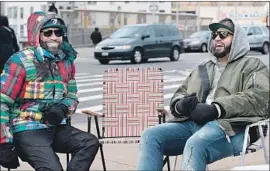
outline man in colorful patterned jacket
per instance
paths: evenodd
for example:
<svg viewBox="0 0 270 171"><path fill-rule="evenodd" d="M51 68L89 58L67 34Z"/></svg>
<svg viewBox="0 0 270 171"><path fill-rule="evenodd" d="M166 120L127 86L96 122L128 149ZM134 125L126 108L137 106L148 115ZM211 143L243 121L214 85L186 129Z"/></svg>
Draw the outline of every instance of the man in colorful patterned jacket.
<svg viewBox="0 0 270 171"><path fill-rule="evenodd" d="M4 72L1 76L1 138L0 140L1 148L5 147L9 148L13 143L20 158L24 161L28 162L34 169L39 171L43 170L58 171L63 170L58 157L54 152L67 153L72 153L72 158L68 166L67 170L71 171L76 170L85 171L89 169L93 161L98 150L99 144L98 139L93 135L82 131L67 124L67 118L73 114L78 104L78 99L76 95L77 89L75 78L75 68L74 61L76 57L76 52L67 41L67 28L62 19L53 14L46 14L42 12L34 12L28 19L28 39L29 47L15 54L9 59L4 68Z"/></svg>

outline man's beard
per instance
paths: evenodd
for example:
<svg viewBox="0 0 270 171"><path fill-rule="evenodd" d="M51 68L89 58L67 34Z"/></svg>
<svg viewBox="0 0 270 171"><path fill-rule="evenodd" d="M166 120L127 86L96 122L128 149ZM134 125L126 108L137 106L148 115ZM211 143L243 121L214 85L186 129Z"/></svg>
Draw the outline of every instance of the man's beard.
<svg viewBox="0 0 270 171"><path fill-rule="evenodd" d="M214 54L213 55L218 58L222 58L226 56L226 55L230 53L231 48L231 44L227 46L225 46L225 48L221 51L217 51L215 47L214 50Z"/></svg>
<svg viewBox="0 0 270 171"><path fill-rule="evenodd" d="M59 54L60 50L60 45L62 45L58 42L54 41L48 42L43 42L41 39L40 42L41 47L48 51L54 55L55 55Z"/></svg>

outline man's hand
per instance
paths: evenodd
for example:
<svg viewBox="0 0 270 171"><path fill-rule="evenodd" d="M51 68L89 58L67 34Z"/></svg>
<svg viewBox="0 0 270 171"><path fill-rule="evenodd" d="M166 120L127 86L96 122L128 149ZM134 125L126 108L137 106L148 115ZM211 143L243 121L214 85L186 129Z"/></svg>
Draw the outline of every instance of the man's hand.
<svg viewBox="0 0 270 171"><path fill-rule="evenodd" d="M54 125L59 125L62 121L67 115L68 111L68 107L63 104L54 104L52 105L48 108L44 110L43 114L43 118L42 119L49 124Z"/></svg>
<svg viewBox="0 0 270 171"><path fill-rule="evenodd" d="M19 163L17 152L15 150L15 146L14 148L13 144L9 143L3 143L5 144L0 144L0 165L1 165L6 168L15 169L19 166L20 166Z"/></svg>
<svg viewBox="0 0 270 171"><path fill-rule="evenodd" d="M196 107L192 112L191 110L190 116L193 121L200 125L204 125L204 124L217 118L218 116L218 111L214 104L209 105L204 103L198 103Z"/></svg>
<svg viewBox="0 0 270 171"><path fill-rule="evenodd" d="M171 108L172 114L176 117L178 117L182 115L189 117L190 113L193 109L195 109L196 106L198 102L198 100L196 96L196 95L195 91L194 93L189 94L185 96L181 99L177 101L173 104L172 104Z"/></svg>

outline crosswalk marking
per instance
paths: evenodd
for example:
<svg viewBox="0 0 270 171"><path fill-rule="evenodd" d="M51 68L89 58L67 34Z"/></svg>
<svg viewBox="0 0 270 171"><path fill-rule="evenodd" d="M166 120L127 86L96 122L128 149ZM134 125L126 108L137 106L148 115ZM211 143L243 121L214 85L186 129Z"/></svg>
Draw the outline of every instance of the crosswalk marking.
<svg viewBox="0 0 270 171"><path fill-rule="evenodd" d="M96 78L92 79L88 79L76 80L77 83L84 82L88 82L97 81L101 81L104 79L102 78Z"/></svg>

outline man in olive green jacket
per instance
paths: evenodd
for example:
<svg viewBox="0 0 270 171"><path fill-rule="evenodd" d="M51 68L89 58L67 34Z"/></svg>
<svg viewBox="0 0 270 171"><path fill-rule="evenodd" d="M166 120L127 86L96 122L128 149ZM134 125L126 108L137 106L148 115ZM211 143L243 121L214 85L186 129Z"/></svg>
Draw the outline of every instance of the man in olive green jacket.
<svg viewBox="0 0 270 171"><path fill-rule="evenodd" d="M259 58L245 57L250 49L247 36L243 29L239 26L233 23L232 19L226 18L217 23L210 24L209 27L212 32L209 42L209 49L212 59L200 65L193 70L189 76L178 89L171 100L170 106L174 122L165 123L145 130L141 138L137 170L162 170L162 165L163 155L183 155L181 170L205 170L207 164L212 163L223 158L234 155L239 155L243 145L244 134L245 126L247 125L269 117L268 106L269 108L269 72L267 68ZM256 135L251 135L251 139L256 139Z"/></svg>

